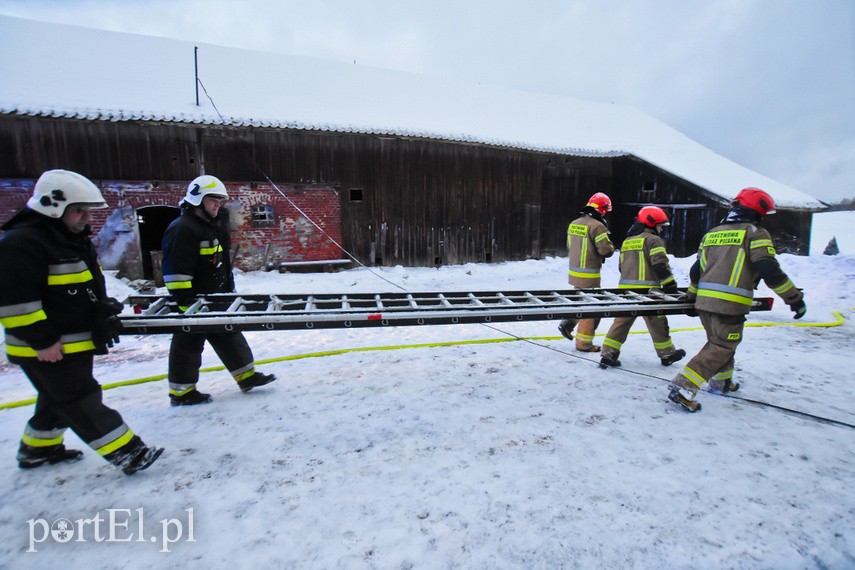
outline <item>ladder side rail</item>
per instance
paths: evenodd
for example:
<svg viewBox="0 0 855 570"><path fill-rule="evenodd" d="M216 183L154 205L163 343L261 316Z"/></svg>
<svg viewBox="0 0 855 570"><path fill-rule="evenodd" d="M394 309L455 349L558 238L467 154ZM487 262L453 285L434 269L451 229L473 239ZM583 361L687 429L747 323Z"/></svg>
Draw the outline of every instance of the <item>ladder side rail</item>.
<svg viewBox="0 0 855 570"><path fill-rule="evenodd" d="M173 314L167 317L156 317L144 315L131 315L119 318L125 327L121 334L165 334L181 330L196 332L210 332L236 330L263 330L395 326L545 320L551 320L569 317L600 317L684 314L693 307L693 303L683 302L625 304L608 307L564 307L516 308L504 307L500 310L460 310L439 312L414 311L384 314L370 313L352 314L272 315L256 314L226 315L214 313L201 313L194 315ZM769 298L756 298L751 310L770 310Z"/></svg>
<svg viewBox="0 0 855 570"><path fill-rule="evenodd" d="M124 329L121 334L164 334L182 330L193 332L206 332L244 330L285 330L321 328L350 328L378 326L397 326L443 324L456 324L552 320L570 317L592 317L656 314L682 314L692 305L683 303L669 306L652 307L641 305L627 305L619 307L605 308L588 307L556 309L552 307L532 308L509 308L491 311L465 310L435 312L416 311L379 315L374 313L342 314L283 315L269 314L250 315L246 313L227 315L207 313L188 316L174 315L164 318L122 318Z"/></svg>

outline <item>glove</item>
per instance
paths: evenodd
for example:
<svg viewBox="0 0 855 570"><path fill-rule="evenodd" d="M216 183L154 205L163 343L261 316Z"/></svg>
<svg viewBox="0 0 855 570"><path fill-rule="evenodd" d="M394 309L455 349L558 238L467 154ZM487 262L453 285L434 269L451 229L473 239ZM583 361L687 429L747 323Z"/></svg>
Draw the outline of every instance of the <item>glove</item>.
<svg viewBox="0 0 855 570"><path fill-rule="evenodd" d="M691 295L688 293L684 293L679 296L679 300L682 302L695 303L695 295ZM694 306L684 311L686 315L691 317L695 317L699 316Z"/></svg>
<svg viewBox="0 0 855 570"><path fill-rule="evenodd" d="M93 324L92 336L96 349L96 354L107 354L107 349L113 347L115 343L119 343L119 335L123 327L118 315L122 312L124 306L121 302L111 297L107 297L97 301L95 305L95 316Z"/></svg>
<svg viewBox="0 0 855 570"><path fill-rule="evenodd" d="M672 281L662 286L662 290L666 293L671 294L677 293L678 291L678 287L675 281Z"/></svg>
<svg viewBox="0 0 855 570"><path fill-rule="evenodd" d="M790 309L794 312L793 319L801 319L805 315L806 311L806 305L803 300L799 300L799 301L790 305Z"/></svg>
<svg viewBox="0 0 855 570"><path fill-rule="evenodd" d="M694 303L695 299L695 295L689 295L688 293L684 293L679 295L679 301L682 302ZM685 315L692 317L697 317L698 314L694 306L685 310Z"/></svg>

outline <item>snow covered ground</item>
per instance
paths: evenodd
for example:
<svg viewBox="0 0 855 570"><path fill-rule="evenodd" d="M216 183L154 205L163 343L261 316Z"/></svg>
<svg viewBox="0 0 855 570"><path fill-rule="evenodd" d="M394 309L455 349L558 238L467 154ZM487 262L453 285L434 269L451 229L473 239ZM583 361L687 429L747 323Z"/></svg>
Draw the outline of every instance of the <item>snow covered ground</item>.
<svg viewBox="0 0 855 570"><path fill-rule="evenodd" d="M210 406L170 408L164 379L108 390L104 397L147 442L167 448L151 469L127 478L86 448L82 462L27 471L17 469L13 456L32 406L0 410L1 568L563 568L853 568L855 562L855 430L704 392L702 413L688 415L666 400L667 381L678 369L661 367L646 333L630 337L621 356L625 369L605 371L557 335L554 321L516 324L437 326L247 334L258 360L280 359L259 367L280 377L276 383L242 395L224 370L204 372L200 387L215 397ZM750 328L737 356L742 396L855 425L855 386L852 382L855 293L855 256L780 256L783 267L806 293L808 314L796 322L779 300L771 312L752 314L749 323L775 326ZM413 291L565 288L566 258L434 269L384 268L381 275ZM240 292L359 292L392 290L390 285L363 268L331 274L238 274ZM165 374L168 337L125 337L112 353L97 360L96 377L104 384ZM515 335L550 339L355 352L298 359L281 358L333 350L503 338ZM671 317L675 343L693 355L705 341L697 318ZM0 362L3 404L35 395L20 370ZM692 258L672 260L679 282L685 286ZM604 286L618 282L615 259L606 263ZM129 291L113 278L110 290L119 297ZM82 448L80 440L69 431L67 445ZM206 349L205 367L220 364ZM73 534L59 534L63 518Z"/></svg>

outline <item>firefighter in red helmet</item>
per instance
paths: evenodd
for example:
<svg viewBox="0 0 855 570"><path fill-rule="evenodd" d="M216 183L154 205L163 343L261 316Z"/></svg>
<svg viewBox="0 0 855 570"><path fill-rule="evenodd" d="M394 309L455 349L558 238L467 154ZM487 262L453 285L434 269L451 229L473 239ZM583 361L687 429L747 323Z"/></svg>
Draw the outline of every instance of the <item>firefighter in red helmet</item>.
<svg viewBox="0 0 855 570"><path fill-rule="evenodd" d="M660 287L665 293L677 293L677 284L670 266L664 241L660 235L664 228L670 225L667 214L660 208L655 206L648 206L640 209L636 220L629 230L620 248L620 275L619 288L644 291ZM667 317L663 315L644 315L644 320L653 342L655 350L662 364L667 366L682 359L687 353L682 349L676 349L671 338ZM626 340L636 316L616 317L604 340L600 367L604 368L621 366L618 357L623 344Z"/></svg>
<svg viewBox="0 0 855 570"><path fill-rule="evenodd" d="M606 194L599 192L592 195L580 213L580 217L570 222L567 232L567 241L569 265L568 282L576 288L599 288L601 284L600 270L605 259L613 255L615 248L611 241L604 216L612 209L611 200ZM569 340L573 340L572 332L578 323L575 341L577 350L588 352L600 352L600 347L593 344L594 335L600 319L563 319L559 325L559 332Z"/></svg>
<svg viewBox="0 0 855 570"><path fill-rule="evenodd" d="M669 395L669 399L690 411L699 411L702 406L694 398L704 382L709 382L711 390L725 393L735 391L740 387L733 379L735 352L742 339L745 320L752 304L754 288L761 280L787 303L797 320L805 315L806 308L802 292L780 268L769 232L758 225L764 217L775 212L775 203L771 196L760 188L748 187L738 193L725 219L702 238L697 259L690 271L691 283L688 292L706 332L707 342L673 379Z"/></svg>

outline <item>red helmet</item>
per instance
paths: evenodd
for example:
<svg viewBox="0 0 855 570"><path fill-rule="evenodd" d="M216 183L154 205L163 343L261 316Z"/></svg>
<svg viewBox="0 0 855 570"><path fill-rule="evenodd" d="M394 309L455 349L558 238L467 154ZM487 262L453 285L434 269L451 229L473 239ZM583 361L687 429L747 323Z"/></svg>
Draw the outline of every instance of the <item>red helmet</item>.
<svg viewBox="0 0 855 570"><path fill-rule="evenodd" d="M612 210L612 206L610 198L606 194L599 192L592 195L588 201L587 206L595 209L602 215L604 215Z"/></svg>
<svg viewBox="0 0 855 570"><path fill-rule="evenodd" d="M748 208L757 212L762 216L775 213L775 205L774 201L770 195L761 189L753 187L749 187L741 190L735 198L735 202L744 207Z"/></svg>
<svg viewBox="0 0 855 570"><path fill-rule="evenodd" d="M670 225L667 214L660 208L655 206L647 206L640 209L637 218L638 221L651 228L655 228L658 224L662 224L666 226Z"/></svg>

